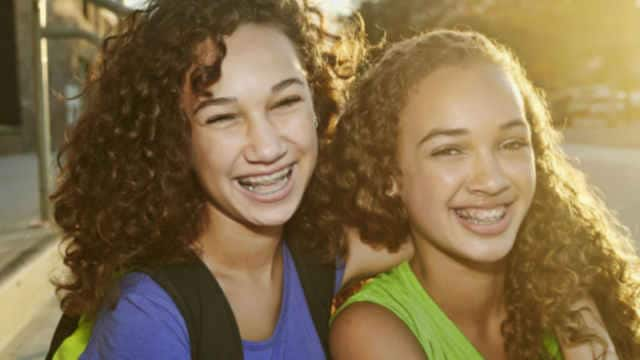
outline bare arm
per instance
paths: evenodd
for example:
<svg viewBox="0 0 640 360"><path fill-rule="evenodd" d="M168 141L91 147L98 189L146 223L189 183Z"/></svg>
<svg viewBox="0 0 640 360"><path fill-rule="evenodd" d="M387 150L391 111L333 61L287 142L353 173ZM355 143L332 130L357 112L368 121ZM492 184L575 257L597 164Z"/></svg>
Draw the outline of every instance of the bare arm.
<svg viewBox="0 0 640 360"><path fill-rule="evenodd" d="M345 261L346 263L344 275L341 286L343 286L352 280L376 274L387 270L412 257L414 250L413 244L409 241L402 245L397 252L391 253L386 248L375 249L366 244L361 241L358 231L354 229L347 229L345 232L348 249L348 253Z"/></svg>
<svg viewBox="0 0 640 360"><path fill-rule="evenodd" d="M362 302L350 305L337 316L331 328L329 341L332 358L336 360L351 359L385 360L387 359L426 360L427 358L421 346L415 337L402 321L387 309L375 304Z"/></svg>
<svg viewBox="0 0 640 360"><path fill-rule="evenodd" d="M606 347L601 343L594 341L583 342L575 344L571 344L561 343L562 350L565 360L590 360L594 359L611 360L618 360L619 358L616 353L615 347L611 338L609 335L596 305L591 298L586 298L575 303L572 310L579 310L589 331L601 338L606 343Z"/></svg>

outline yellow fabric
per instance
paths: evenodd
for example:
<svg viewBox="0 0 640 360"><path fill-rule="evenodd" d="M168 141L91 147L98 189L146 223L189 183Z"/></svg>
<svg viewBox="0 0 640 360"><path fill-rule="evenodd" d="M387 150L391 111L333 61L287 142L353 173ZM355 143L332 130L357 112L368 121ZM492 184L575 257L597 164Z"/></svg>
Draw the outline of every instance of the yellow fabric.
<svg viewBox="0 0 640 360"><path fill-rule="evenodd" d="M71 336L70 336L64 340L54 355L52 360L77 360L86 348L92 333L94 322L83 315L78 322L78 326Z"/></svg>

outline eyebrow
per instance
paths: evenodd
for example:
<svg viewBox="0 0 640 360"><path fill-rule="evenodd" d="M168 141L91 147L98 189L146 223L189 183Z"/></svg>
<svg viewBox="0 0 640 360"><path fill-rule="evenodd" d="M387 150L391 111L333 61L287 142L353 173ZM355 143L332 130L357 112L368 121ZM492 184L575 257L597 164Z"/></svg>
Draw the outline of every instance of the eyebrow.
<svg viewBox="0 0 640 360"><path fill-rule="evenodd" d="M227 105L238 101L233 97L220 97L218 98L208 98L198 103L198 104L193 111L193 116L202 109L208 106L215 105ZM271 87L271 92L278 92L292 85L299 85L303 86L305 85L304 81L296 77L292 77L281 81Z"/></svg>
<svg viewBox="0 0 640 360"><path fill-rule="evenodd" d="M276 92L281 91L289 86L297 84L297 85L304 86L305 82L301 79L297 77L293 77L281 81L272 87L272 92Z"/></svg>
<svg viewBox="0 0 640 360"><path fill-rule="evenodd" d="M442 129L436 128L433 129L420 140L417 145L420 146L425 143L436 137L441 136L448 136L452 137L466 135L470 132L466 129L460 128L446 129Z"/></svg>
<svg viewBox="0 0 640 360"><path fill-rule="evenodd" d="M194 110L193 111L193 115L197 114L200 110L208 106L213 105L225 105L236 102L237 100L236 98L226 97L220 97L218 98L208 98L198 103Z"/></svg>
<svg viewBox="0 0 640 360"><path fill-rule="evenodd" d="M468 135L470 131L464 128L458 128L444 129L434 128L427 134L418 142L418 147L436 137L441 136L447 136L452 137ZM526 129L527 123L521 118L516 118L511 120L500 126L500 130L505 131L517 127L525 127Z"/></svg>
<svg viewBox="0 0 640 360"><path fill-rule="evenodd" d="M520 118L516 118L500 126L500 130L507 130L518 127L522 127L526 128L527 127L527 123L524 119Z"/></svg>

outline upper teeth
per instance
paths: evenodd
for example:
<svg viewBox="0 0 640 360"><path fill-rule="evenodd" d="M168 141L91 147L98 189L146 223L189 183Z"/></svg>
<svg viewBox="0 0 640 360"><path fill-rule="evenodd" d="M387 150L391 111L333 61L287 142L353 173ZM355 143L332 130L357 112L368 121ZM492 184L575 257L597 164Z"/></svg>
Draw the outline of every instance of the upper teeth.
<svg viewBox="0 0 640 360"><path fill-rule="evenodd" d="M456 213L464 219L469 220L476 222L480 222L484 223L497 221L503 218L506 213L506 207L504 206L489 209L473 208L457 209Z"/></svg>
<svg viewBox="0 0 640 360"><path fill-rule="evenodd" d="M291 166L278 171L271 174L258 176L245 177L238 180L242 185L250 186L254 186L265 185L272 183L279 180L287 175L291 169Z"/></svg>

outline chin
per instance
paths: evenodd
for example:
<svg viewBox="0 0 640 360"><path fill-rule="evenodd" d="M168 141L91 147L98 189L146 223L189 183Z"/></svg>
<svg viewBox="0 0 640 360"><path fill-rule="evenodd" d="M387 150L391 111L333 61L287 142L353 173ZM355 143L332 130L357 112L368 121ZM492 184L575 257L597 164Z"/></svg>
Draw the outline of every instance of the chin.
<svg viewBox="0 0 640 360"><path fill-rule="evenodd" d="M513 248L514 240L515 239L505 233L506 237L498 239L475 239L462 248L460 252L458 253L460 257L474 264L484 264L488 265L500 263L505 260Z"/></svg>
<svg viewBox="0 0 640 360"><path fill-rule="evenodd" d="M293 216L297 207L292 205L286 204L282 204L282 206L276 209L265 209L258 213L253 216L251 223L254 225L264 227L271 227L282 226L286 224Z"/></svg>

